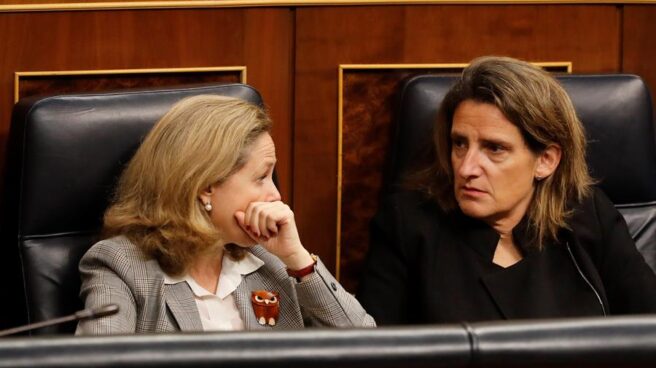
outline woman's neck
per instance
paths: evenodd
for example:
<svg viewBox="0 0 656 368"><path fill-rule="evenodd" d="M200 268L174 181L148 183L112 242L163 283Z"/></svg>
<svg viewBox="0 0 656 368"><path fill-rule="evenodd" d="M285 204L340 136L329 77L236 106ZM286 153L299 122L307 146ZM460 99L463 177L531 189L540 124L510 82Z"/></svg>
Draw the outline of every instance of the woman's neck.
<svg viewBox="0 0 656 368"><path fill-rule="evenodd" d="M494 253L492 262L502 267L507 267L511 266L520 261L523 257L521 253L515 243L511 232L508 234L500 234L500 238Z"/></svg>
<svg viewBox="0 0 656 368"><path fill-rule="evenodd" d="M500 237L494 252L493 263L503 267L509 267L520 261L523 257L514 240L513 234L513 230L519 223L525 214L526 210L522 211L515 211L495 221L492 221L488 223L499 235Z"/></svg>
<svg viewBox="0 0 656 368"><path fill-rule="evenodd" d="M222 262L224 254L223 248L220 248L211 253L205 253L196 260L189 270L189 275L202 287L214 295L218 287L218 283L222 268Z"/></svg>
<svg viewBox="0 0 656 368"><path fill-rule="evenodd" d="M534 193L530 193L532 194L523 199L510 210L497 214L486 219L483 220L496 231L502 238L506 237L507 238L512 239L512 231L521 221L528 212Z"/></svg>

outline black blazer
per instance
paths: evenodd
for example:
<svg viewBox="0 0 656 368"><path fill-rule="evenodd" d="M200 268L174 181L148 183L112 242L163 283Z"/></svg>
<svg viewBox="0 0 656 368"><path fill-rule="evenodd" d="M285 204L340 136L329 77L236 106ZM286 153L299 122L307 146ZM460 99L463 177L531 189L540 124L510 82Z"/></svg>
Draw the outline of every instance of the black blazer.
<svg viewBox="0 0 656 368"><path fill-rule="evenodd" d="M445 213L433 202L414 192L399 193L387 199L372 222L371 244L357 297L379 324L436 323L528 318L547 318L656 312L656 277L636 249L623 218L601 191L596 188L589 198L574 207L574 215L569 221L571 230L561 230L558 241L549 244L540 252L531 244L525 219L513 229L513 236L525 258L506 269L491 263L500 236L485 223L468 217L459 212Z"/></svg>

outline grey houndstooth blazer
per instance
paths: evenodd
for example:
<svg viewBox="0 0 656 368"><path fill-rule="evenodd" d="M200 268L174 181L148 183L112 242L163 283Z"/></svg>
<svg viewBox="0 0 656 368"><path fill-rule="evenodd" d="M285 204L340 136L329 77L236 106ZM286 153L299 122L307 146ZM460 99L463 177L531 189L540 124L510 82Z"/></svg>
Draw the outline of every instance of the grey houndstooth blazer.
<svg viewBox="0 0 656 368"><path fill-rule="evenodd" d="M87 309L109 303L118 304L120 309L117 314L95 320L79 322L76 334L99 334L144 333L183 331L203 331L202 325L193 294L187 283L164 284L164 274L156 260L146 258L139 248L122 235L101 241L92 246L79 263L82 281L81 296ZM299 284L287 275L285 265L276 257L259 245L250 249L254 255L264 261L264 265L252 273L245 276L233 295L246 330L289 329L302 328L307 325L346 327L374 327L375 323L351 294L344 290L320 261L316 264L316 273ZM261 289L277 291L280 297L280 315L276 326L262 326L256 320L251 303L251 291Z"/></svg>

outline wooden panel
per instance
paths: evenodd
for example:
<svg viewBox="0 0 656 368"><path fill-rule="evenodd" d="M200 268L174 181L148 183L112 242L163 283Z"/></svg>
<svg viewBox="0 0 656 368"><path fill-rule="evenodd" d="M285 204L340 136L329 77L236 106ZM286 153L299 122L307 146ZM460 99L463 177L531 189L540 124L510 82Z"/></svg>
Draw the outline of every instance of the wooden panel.
<svg viewBox="0 0 656 368"><path fill-rule="evenodd" d="M66 94L82 92L96 92L120 89L135 88L160 87L204 83L239 83L242 79L239 71L218 72L187 73L183 72L158 73L103 74L79 75L36 75L20 76L18 83L18 98L47 94Z"/></svg>
<svg viewBox="0 0 656 368"><path fill-rule="evenodd" d="M652 93L652 100L656 106L656 10L656 6L630 6L628 5L624 7L623 36L623 64L622 71L639 75L646 81Z"/></svg>
<svg viewBox="0 0 656 368"><path fill-rule="evenodd" d="M344 287L350 290L354 290L369 241L368 225L377 208L381 192L384 173L388 160L389 144L393 131L394 102L401 84L411 76L419 74L427 74L429 70L345 70L343 80L342 167L341 207L340 215L342 225L339 243L344 245L340 258L340 276Z"/></svg>
<svg viewBox="0 0 656 368"><path fill-rule="evenodd" d="M527 6L398 6L355 8L297 8L296 25L296 65L294 183L295 208L301 233L309 248L321 255L328 266L337 267L336 245L337 193L337 127L338 65L343 64L406 63L464 63L477 56L489 54L506 55L533 61L572 61L574 72L610 72L619 70L619 40L620 10L613 6L577 6L571 5ZM349 280L342 280L353 292L358 270L348 270ZM348 254L349 244L343 244L342 255ZM358 256L361 257L363 245L358 244ZM349 226L349 222L343 221L342 229ZM347 262L356 261L347 257Z"/></svg>
<svg viewBox="0 0 656 368"><path fill-rule="evenodd" d="M36 13L0 13L0 38L4 41L0 57L0 153L5 150L13 96L13 76L15 71L44 71L171 68L186 68L236 66L246 66L248 82L261 92L275 122L273 134L278 146L278 169L283 196L291 200L291 83L293 16L288 8L254 8L250 9L104 11Z"/></svg>
<svg viewBox="0 0 656 368"><path fill-rule="evenodd" d="M292 188L293 184L292 180L293 124L293 61L294 23L293 12L289 9L271 9L264 11L258 8L245 11L246 17L243 25L244 37L244 58L248 67L248 83L256 88L262 93L265 103L274 122L273 133L276 145L278 163L276 168L281 185L281 193L284 201L293 206Z"/></svg>
<svg viewBox="0 0 656 368"><path fill-rule="evenodd" d="M601 3L612 4L656 3L656 0L626 0L622 1L594 0L479 0L285 0L181 0L95 0L91 1L77 0L0 0L0 11L33 11L56 10L86 10L109 9L146 9L195 8L199 7L208 8L272 6L287 7L293 6L297 7L323 5L324 6L396 5L405 5L409 3L420 4L456 4L475 5L484 3L505 4L534 4L539 3L562 4L597 4Z"/></svg>

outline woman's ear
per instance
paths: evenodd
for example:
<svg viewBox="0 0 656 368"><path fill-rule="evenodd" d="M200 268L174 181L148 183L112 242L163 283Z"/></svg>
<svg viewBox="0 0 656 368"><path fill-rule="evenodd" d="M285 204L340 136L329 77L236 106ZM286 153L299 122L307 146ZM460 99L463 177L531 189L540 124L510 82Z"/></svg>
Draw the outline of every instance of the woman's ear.
<svg viewBox="0 0 656 368"><path fill-rule="evenodd" d="M203 204L210 203L211 201L211 197L213 193L213 188L211 185L207 187L203 189L202 189L198 196L198 198Z"/></svg>
<svg viewBox="0 0 656 368"><path fill-rule="evenodd" d="M551 175L557 168L560 162L562 151L560 145L552 144L547 147L543 152L539 154L535 171L535 179L539 181Z"/></svg>

